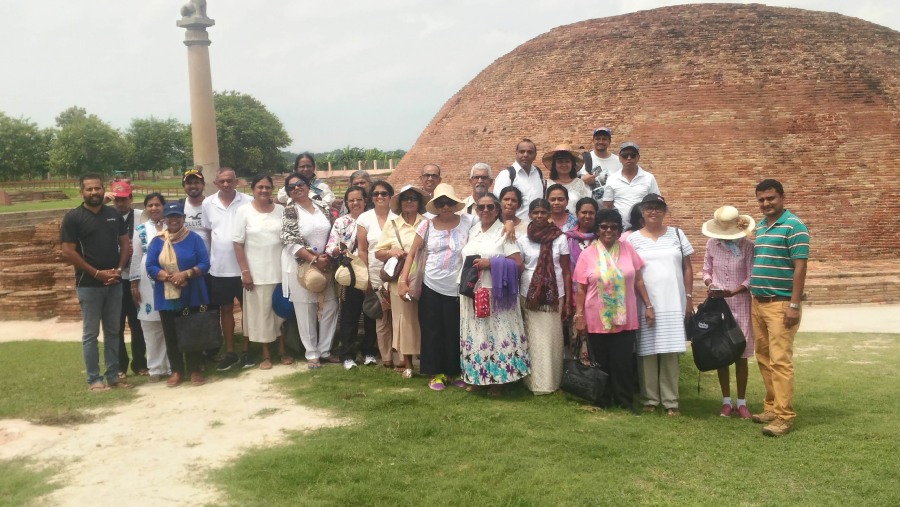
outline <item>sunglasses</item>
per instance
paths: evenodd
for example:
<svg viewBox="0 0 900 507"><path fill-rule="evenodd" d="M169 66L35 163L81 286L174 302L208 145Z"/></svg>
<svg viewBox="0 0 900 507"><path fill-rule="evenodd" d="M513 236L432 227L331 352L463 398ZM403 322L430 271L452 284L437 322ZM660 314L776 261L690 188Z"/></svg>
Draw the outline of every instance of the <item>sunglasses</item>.
<svg viewBox="0 0 900 507"><path fill-rule="evenodd" d="M291 192L298 188L304 187L308 186L304 183L291 183L286 186L286 188L287 192Z"/></svg>
<svg viewBox="0 0 900 507"><path fill-rule="evenodd" d="M420 200L418 195L416 194L406 194L400 196L400 201L411 202L417 202Z"/></svg>
<svg viewBox="0 0 900 507"><path fill-rule="evenodd" d="M635 159L638 157L638 153L632 152L627 152L623 153L620 153L620 157L624 159Z"/></svg>
<svg viewBox="0 0 900 507"><path fill-rule="evenodd" d="M609 230L614 231L618 231L620 227L619 226L618 224L601 224L598 226L600 230L605 231Z"/></svg>
<svg viewBox="0 0 900 507"><path fill-rule="evenodd" d="M389 192L385 191L376 191L372 193L373 198L374 197L387 197L390 195Z"/></svg>
<svg viewBox="0 0 900 507"><path fill-rule="evenodd" d="M494 211L496 207L495 204L480 204L475 207L479 211Z"/></svg>
<svg viewBox="0 0 900 507"><path fill-rule="evenodd" d="M435 207L440 208L453 206L457 203L451 199L445 198L442 197L434 201L434 203Z"/></svg>

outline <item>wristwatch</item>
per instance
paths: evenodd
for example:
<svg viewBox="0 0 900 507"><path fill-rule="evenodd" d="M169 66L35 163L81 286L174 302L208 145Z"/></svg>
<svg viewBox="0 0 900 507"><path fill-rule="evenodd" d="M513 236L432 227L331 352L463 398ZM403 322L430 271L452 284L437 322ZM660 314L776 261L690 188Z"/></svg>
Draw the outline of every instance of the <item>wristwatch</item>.
<svg viewBox="0 0 900 507"><path fill-rule="evenodd" d="M800 309L800 305L796 303L790 303L789 306L790 308L795 309Z"/></svg>

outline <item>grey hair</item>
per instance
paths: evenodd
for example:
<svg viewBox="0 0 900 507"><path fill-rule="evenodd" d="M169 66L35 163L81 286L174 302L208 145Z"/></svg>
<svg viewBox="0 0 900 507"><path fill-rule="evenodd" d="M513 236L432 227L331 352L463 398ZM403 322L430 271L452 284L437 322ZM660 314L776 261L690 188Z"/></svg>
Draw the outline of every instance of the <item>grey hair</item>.
<svg viewBox="0 0 900 507"><path fill-rule="evenodd" d="M470 179L474 174L474 170L487 170L489 179L493 179L492 167L488 164L483 162L476 162L472 167L470 171Z"/></svg>
<svg viewBox="0 0 900 507"><path fill-rule="evenodd" d="M368 172L364 170L357 170L350 175L349 182L352 186L353 181L358 177L362 177L370 184L372 183L372 179Z"/></svg>

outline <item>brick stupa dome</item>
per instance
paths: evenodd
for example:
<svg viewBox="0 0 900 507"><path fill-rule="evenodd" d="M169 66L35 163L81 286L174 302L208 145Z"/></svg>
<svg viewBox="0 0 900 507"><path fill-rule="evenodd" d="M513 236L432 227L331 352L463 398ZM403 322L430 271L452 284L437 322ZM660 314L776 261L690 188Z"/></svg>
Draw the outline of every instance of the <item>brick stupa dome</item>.
<svg viewBox="0 0 900 507"><path fill-rule="evenodd" d="M471 194L467 172L475 161L489 162L496 173L514 162L514 147L521 136L535 140L540 155L562 141L589 148L592 128L606 124L613 129L613 149L626 139L640 143L643 167L654 173L672 211L669 221L683 227L698 251L693 265L699 273L705 240L700 227L720 205L731 204L759 218L753 188L760 179L774 177L786 187L787 207L802 217L813 231L813 255L818 261L863 260L897 261L900 227L900 32L840 14L758 5L706 4L668 7L561 26L527 42L495 61L446 102L390 177L396 183L416 182L423 163L436 162L444 168L444 181L453 184L462 197Z"/></svg>

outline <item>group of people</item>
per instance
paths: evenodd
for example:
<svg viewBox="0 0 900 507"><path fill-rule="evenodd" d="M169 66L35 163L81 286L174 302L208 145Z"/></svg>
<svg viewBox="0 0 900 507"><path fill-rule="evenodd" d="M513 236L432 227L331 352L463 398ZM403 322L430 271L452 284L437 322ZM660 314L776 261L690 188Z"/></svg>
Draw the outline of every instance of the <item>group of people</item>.
<svg viewBox="0 0 900 507"><path fill-rule="evenodd" d="M625 141L616 155L609 152L611 129L604 127L593 132L594 151L580 153L563 144L541 157L549 179L533 163L538 153L534 142L524 138L516 147L516 162L494 175L490 165L478 162L470 169L471 197L459 199L453 187L442 182L438 164L424 165L418 185L395 187L360 170L352 175L338 213L333 191L315 176L315 158L302 153L279 190L267 174L251 180L252 197L236 192L237 174L227 167L216 171L217 192L203 199L204 176L197 168L183 174L186 199L168 202L160 194L148 194L130 242L123 215L102 205L102 181L91 175L82 178L83 205L67 215L62 228L63 252L75 266L79 297L85 317L84 345L89 387L95 391L128 384L119 374L117 340L105 340L107 385L99 374L96 340L102 318L105 335L117 333L121 308L102 308L102 301L122 303L122 294L114 294L130 257L131 294L143 332L149 378L176 387L190 374L191 384L203 385L204 360L216 358L220 370L258 365L248 348L251 341L262 343L261 369L273 367L275 342L281 364L294 364L284 333L294 321L310 370L334 361L348 369L380 362L408 379L415 375L415 359L431 390L440 391L451 385L500 397L505 386L520 380L536 395L559 390L565 356L595 362L610 376L602 406L633 410L636 382L644 411L679 416L679 354L686 350L684 320L693 308L693 247L684 231L667 223L668 204L652 175L639 166L640 147ZM781 435L793 428L793 374L791 346L798 324L810 235L800 219L783 208L784 189L776 180L763 180L755 189L764 217L758 224L729 205L719 208L701 230L709 238L701 274L711 297L725 297L749 344L736 366L737 398L732 404L728 367L718 371L723 395L722 417L734 414L765 423L764 434ZM220 308L224 351L185 352L179 351L173 316L203 304ZM747 360L755 352L767 392L762 413L751 416L746 404ZM362 262L366 284L337 285L333 272L349 258ZM242 304L245 339L239 356L235 349L233 308L236 299Z"/></svg>

